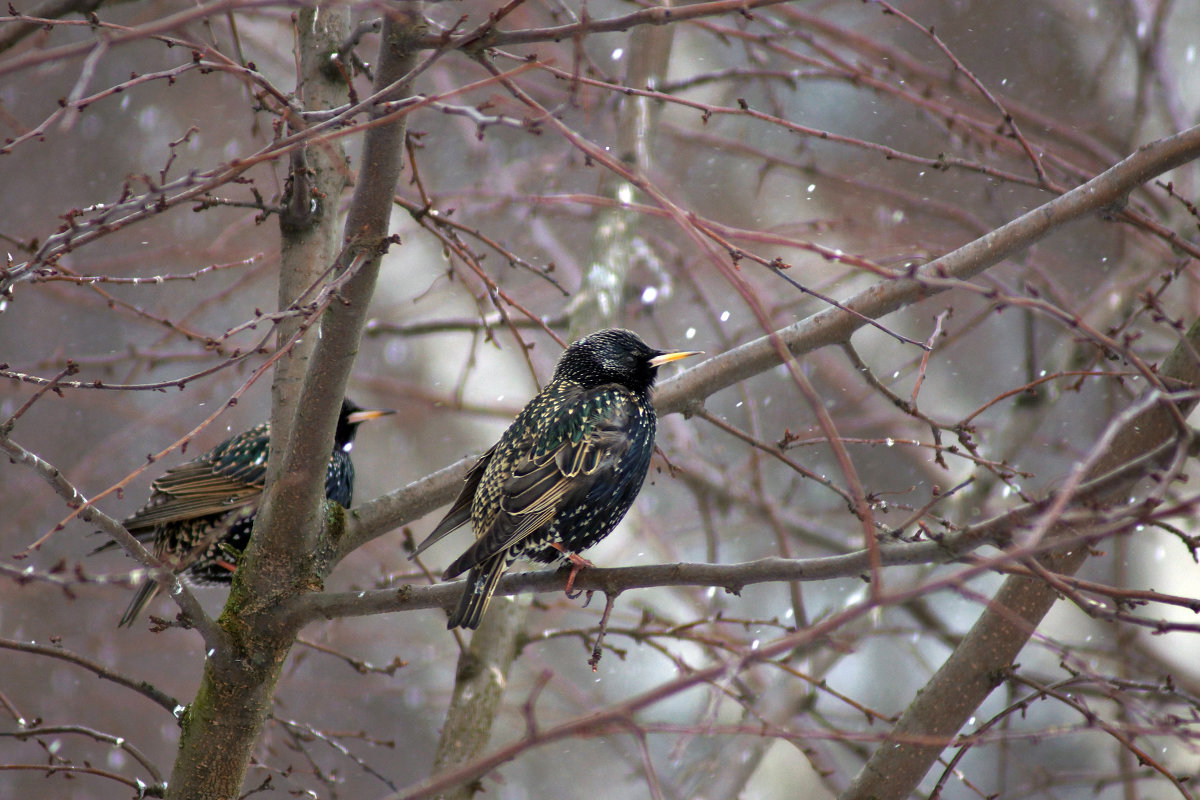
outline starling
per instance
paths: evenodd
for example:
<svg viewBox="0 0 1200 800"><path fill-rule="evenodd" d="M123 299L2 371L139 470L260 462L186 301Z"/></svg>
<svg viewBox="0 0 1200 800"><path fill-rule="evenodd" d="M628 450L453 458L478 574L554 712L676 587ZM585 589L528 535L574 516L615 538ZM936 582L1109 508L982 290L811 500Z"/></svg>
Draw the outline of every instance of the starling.
<svg viewBox="0 0 1200 800"><path fill-rule="evenodd" d="M566 586L569 593L578 569L590 563L577 554L603 539L626 514L643 483L653 454L657 420L649 395L659 366L699 353L695 351L659 351L650 347L634 333L620 328L597 332L570 345L560 357L551 382L526 405L495 446L482 455L467 474L464 487L446 516L414 553L413 557L470 519L477 541L444 571L443 581L469 570L466 588L446 627L476 629L502 574L518 558L548 563L569 561L573 567Z"/></svg>
<svg viewBox="0 0 1200 800"><path fill-rule="evenodd" d="M197 583L230 583L237 556L247 546L263 488L270 445L269 423L264 423L221 443L200 457L171 469L152 483L152 495L143 508L124 521L125 528L140 541L153 543L153 553L167 566ZM352 502L354 469L349 453L359 423L393 413L387 410L364 410L346 398L342 404L325 481L325 497L348 508ZM118 625L131 626L159 590L159 581L149 580L142 585ZM117 547L112 541L94 552Z"/></svg>

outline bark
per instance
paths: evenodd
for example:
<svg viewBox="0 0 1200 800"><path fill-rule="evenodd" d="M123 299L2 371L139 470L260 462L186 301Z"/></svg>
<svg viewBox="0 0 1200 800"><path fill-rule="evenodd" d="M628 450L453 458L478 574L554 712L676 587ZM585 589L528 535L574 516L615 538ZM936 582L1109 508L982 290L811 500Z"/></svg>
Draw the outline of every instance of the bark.
<svg viewBox="0 0 1200 800"><path fill-rule="evenodd" d="M363 161L347 225L340 270L355 269L339 291L343 302L332 305L321 320L321 335L301 389L292 437L276 454L280 467L279 479L268 486L250 546L238 569L221 624L232 639L229 647L214 648L206 660L202 681L193 704L183 713L179 751L167 792L167 798L231 798L239 796L252 753L271 707L274 689L298 629L279 613L280 603L319 587L327 563L313 557L318 542L340 533L344 518L339 509L323 506L324 478L339 406L358 345L385 244L392 201L400 170L405 121L400 117L372 126L365 135ZM386 101L403 92L415 61L412 41L423 29L417 4L408 4L385 17L375 84L378 100Z"/></svg>
<svg viewBox="0 0 1200 800"><path fill-rule="evenodd" d="M280 220L281 252L278 304L280 310L302 306L305 294L335 262L340 251L338 203L347 185L349 169L341 139L319 139L294 153ZM332 57L350 34L350 13L348 7L301 7L296 28L301 82L296 95L305 111L331 109L348 102L348 72L338 71ZM317 339L311 334L293 345L288 355L276 365L273 376L272 437L273 451L268 472L270 482L274 482L286 449L300 391ZM296 317L280 320L277 340L281 347L300 331L303 320Z"/></svg>
<svg viewBox="0 0 1200 800"><path fill-rule="evenodd" d="M519 598L517 602L492 603L469 647L460 652L455 689L435 758L434 773L438 775L480 757L489 742L491 729L502 700L517 641L524 628L529 603ZM627 276L633 265L639 215L621 205L602 213L595 227L585 280L568 309L570 324L569 340L577 339L595 330L613 326L624 299ZM656 85L666 74L674 28L639 28L631 37L627 85L642 87ZM622 104L618 154L622 161L644 173L658 112L645 97L627 97ZM601 193L626 204L636 200L635 188L614 173L605 173ZM475 793L474 783L461 783L439 797L449 800L467 800Z"/></svg>
<svg viewBox="0 0 1200 800"><path fill-rule="evenodd" d="M840 800L898 800L909 797L959 730L1013 666L1016 657L1059 596L1055 588L1040 579L1010 575L965 638L912 701L886 741L878 747ZM1164 397L1124 421L1111 443L1087 470L1086 477L1096 477L1142 457L1174 438L1184 443L1188 435L1181 422L1196 404L1194 393L1174 406ZM1200 349L1200 322L1195 322L1164 363L1159 373L1176 390L1200 387L1200 366L1195 358ZM1086 560L1089 548L1078 541L1074 545L1037 558L1046 569L1062 575L1073 575ZM1093 502L1120 501L1144 473L1134 473L1096 498ZM1081 532L1065 525L1056 525L1047 533L1050 540L1076 536Z"/></svg>
<svg viewBox="0 0 1200 800"><path fill-rule="evenodd" d="M658 385L653 399L660 416L700 409L708 396L778 366L781 360L773 338L781 339L793 355L798 357L828 345L842 343L869 321L946 290L961 286L960 281L972 278L1077 219L1119 205L1130 192L1148 180L1200 157L1200 125L1146 146L1084 184L1036 208L1009 223L919 268L912 276L881 280L842 303L855 313L832 307L787 327L707 359ZM374 538L431 512L452 499L474 460L473 456L455 463L431 475L358 507L342 548L342 555Z"/></svg>
<svg viewBox="0 0 1200 800"><path fill-rule="evenodd" d="M489 610L483 623L472 636L470 645L459 657L454 692L435 757L434 774L440 774L460 764L472 761L484 751L490 738L492 726L505 692L509 672L516 653L516 642L523 629L526 615L518 602L497 601ZM444 800L471 800L477 790L476 782L464 782L438 796Z"/></svg>

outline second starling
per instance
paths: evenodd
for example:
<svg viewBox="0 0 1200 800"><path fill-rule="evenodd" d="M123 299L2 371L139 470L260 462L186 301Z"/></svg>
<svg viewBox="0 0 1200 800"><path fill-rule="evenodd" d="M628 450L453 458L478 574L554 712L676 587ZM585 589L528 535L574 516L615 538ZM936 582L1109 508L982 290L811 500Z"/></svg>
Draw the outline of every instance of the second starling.
<svg viewBox="0 0 1200 800"><path fill-rule="evenodd" d="M657 418L649 395L659 367L700 351L657 351L628 329L607 329L570 344L559 360L552 379L523 409L497 443L470 469L461 493L443 520L416 550L413 557L469 519L477 541L443 572L444 581L468 571L465 590L447 626L476 629L502 574L518 557L545 563L571 562L568 591L579 568L588 564L578 553L602 540L626 514L644 482L654 448Z"/></svg>
<svg viewBox="0 0 1200 800"><path fill-rule="evenodd" d="M153 482L150 500L122 524L138 540L153 544L153 553L168 567L198 583L227 583L231 581L237 555L248 545L264 484L270 443L269 423L264 423L222 442L201 456L172 469ZM349 454L359 424L394 412L387 410L365 410L346 398L342 404L325 481L325 497L348 508L353 499L354 467ZM119 626L131 626L159 590L159 581L146 580L120 620ZM116 543L111 541L94 552L116 548Z"/></svg>

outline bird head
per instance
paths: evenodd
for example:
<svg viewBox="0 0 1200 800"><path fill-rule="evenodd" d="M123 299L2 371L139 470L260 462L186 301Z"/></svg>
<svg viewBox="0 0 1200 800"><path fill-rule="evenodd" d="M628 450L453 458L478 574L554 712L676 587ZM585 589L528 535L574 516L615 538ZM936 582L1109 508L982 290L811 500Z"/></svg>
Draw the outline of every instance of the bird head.
<svg viewBox="0 0 1200 800"><path fill-rule="evenodd" d="M664 351L651 348L636 334L626 329L612 328L594 333L571 344L560 358L555 371L555 380L571 380L588 387L611 383L617 383L635 391L648 391L656 379L659 366L703 352L701 351Z"/></svg>
<svg viewBox="0 0 1200 800"><path fill-rule="evenodd" d="M335 436L335 447L342 450L348 451L352 444L359 424L367 421L396 413L394 410L382 409L364 409L347 398L343 400Z"/></svg>

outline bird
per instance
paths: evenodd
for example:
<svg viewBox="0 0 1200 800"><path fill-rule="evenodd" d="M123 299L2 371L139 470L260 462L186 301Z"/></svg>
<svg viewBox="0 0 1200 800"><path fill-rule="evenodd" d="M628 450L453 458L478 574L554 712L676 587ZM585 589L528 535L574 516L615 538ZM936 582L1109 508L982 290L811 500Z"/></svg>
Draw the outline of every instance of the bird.
<svg viewBox="0 0 1200 800"><path fill-rule="evenodd" d="M502 575L518 558L546 563L569 562L568 595L580 568L592 565L578 554L606 537L629 510L646 477L654 448L657 420L650 395L659 367L702 351L664 351L651 348L633 331L615 328L595 332L569 345L558 360L551 381L526 405L496 443L479 458L466 475L463 488L444 518L414 551L411 560L453 530L470 521L476 541L443 572L443 581L467 572L466 586L446 627L476 629Z"/></svg>
<svg viewBox="0 0 1200 800"><path fill-rule="evenodd" d="M270 423L263 423L222 442L199 457L168 470L152 483L152 495L141 509L123 521L124 526L137 540L153 544L153 553L166 566L195 583L230 583L237 557L248 544L264 486L270 443ZM355 472L349 453L360 423L396 412L382 409L363 409L349 399L343 399L325 479L325 497L347 508L352 503ZM141 586L119 622L119 627L131 626L160 589L159 581L150 579ZM117 542L109 542L92 552L99 552L117 547Z"/></svg>

